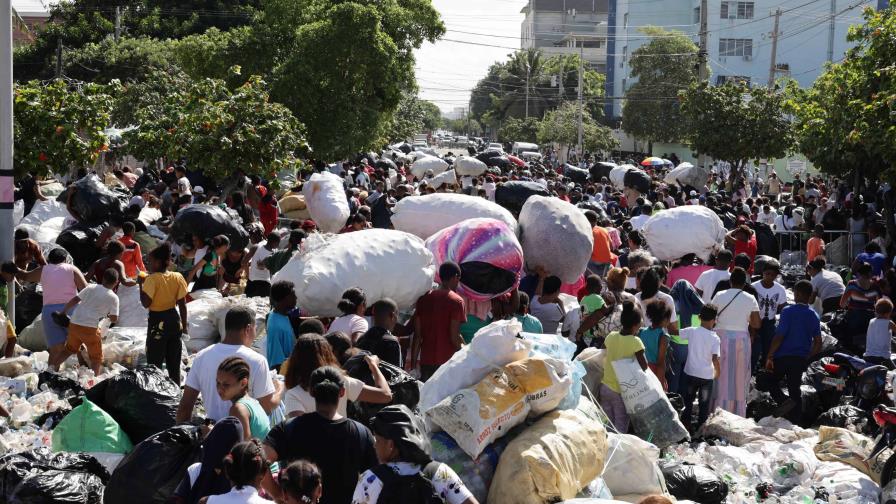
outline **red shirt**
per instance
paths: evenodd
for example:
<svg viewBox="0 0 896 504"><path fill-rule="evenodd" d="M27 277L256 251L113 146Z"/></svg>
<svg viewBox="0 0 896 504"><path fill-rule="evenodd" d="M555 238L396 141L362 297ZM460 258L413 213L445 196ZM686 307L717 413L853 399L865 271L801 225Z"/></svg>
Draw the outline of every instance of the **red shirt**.
<svg viewBox="0 0 896 504"><path fill-rule="evenodd" d="M735 240L734 251L733 250L735 256L741 253L745 253L750 257L751 263L748 273L753 273L753 265L757 252L757 241L754 233L747 241ZM733 270L733 263L732 268Z"/></svg>
<svg viewBox="0 0 896 504"><path fill-rule="evenodd" d="M439 288L431 291L420 298L416 305L416 314L421 323L423 334L420 359L420 364L430 366L443 364L449 360L455 352L450 333L450 322L455 320L462 324L466 321L466 314L464 300L456 293L448 290Z"/></svg>
<svg viewBox="0 0 896 504"><path fill-rule="evenodd" d="M269 234L276 228L278 217L278 207L275 203L267 204L261 203L259 206L259 219L263 226L265 231L265 235Z"/></svg>

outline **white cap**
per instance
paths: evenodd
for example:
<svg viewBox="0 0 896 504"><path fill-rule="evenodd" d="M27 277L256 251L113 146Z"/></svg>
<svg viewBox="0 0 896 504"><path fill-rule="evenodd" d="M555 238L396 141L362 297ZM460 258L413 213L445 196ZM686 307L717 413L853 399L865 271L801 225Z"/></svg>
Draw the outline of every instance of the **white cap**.
<svg viewBox="0 0 896 504"><path fill-rule="evenodd" d="M194 187L192 192L198 194L204 194L204 188L201 186L197 186L195 187Z"/></svg>

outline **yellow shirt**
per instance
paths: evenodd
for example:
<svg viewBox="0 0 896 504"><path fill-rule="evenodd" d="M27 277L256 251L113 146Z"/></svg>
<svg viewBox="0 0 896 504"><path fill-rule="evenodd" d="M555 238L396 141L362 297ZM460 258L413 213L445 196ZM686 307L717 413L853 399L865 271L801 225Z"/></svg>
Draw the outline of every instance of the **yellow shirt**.
<svg viewBox="0 0 896 504"><path fill-rule="evenodd" d="M604 370L603 383L615 392L620 393L619 385L612 362L621 359L633 357L636 353L645 349L643 342L638 336L622 335L618 332L612 332L607 336L605 341L606 351Z"/></svg>
<svg viewBox="0 0 896 504"><path fill-rule="evenodd" d="M155 312L167 311L174 308L178 301L186 297L187 293L187 284L183 276L177 272L170 272L158 273L149 274L144 280L142 290L153 300L148 309Z"/></svg>

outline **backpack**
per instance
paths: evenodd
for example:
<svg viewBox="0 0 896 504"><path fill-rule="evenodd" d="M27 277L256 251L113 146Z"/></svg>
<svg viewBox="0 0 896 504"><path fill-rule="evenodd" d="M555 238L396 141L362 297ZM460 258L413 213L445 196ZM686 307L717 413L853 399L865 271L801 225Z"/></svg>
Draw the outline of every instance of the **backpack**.
<svg viewBox="0 0 896 504"><path fill-rule="evenodd" d="M372 472L384 484L376 504L444 504L445 502L436 490L433 484L433 479L440 463L433 461L428 464L417 474L405 476L398 474L386 464L381 464L373 468Z"/></svg>

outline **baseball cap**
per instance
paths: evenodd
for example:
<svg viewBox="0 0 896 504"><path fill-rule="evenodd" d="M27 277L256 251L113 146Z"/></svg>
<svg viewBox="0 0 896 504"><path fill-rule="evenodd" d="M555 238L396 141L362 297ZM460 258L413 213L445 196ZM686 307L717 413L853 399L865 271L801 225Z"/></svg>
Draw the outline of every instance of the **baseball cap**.
<svg viewBox="0 0 896 504"><path fill-rule="evenodd" d="M306 230L314 230L317 228L316 223L312 220L308 219L303 221L301 227L301 229Z"/></svg>

